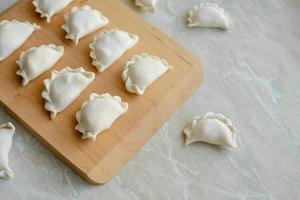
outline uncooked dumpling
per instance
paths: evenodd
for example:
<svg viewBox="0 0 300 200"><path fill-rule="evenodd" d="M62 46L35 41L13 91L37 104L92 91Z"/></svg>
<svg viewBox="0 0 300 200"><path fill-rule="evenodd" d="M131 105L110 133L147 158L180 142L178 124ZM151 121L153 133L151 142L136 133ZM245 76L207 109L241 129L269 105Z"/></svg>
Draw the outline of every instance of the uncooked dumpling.
<svg viewBox="0 0 300 200"><path fill-rule="evenodd" d="M42 18L44 17L46 18L48 23L50 23L51 19L52 15L53 16L62 10L69 4L74 0L33 0L33 5L37 8L34 10L38 13L40 13Z"/></svg>
<svg viewBox="0 0 300 200"><path fill-rule="evenodd" d="M45 100L45 109L50 112L51 119L54 119L58 113L62 111L68 107L95 78L95 73L85 71L82 67L80 68L74 69L67 67L59 71L55 71L57 70L52 71L51 78L44 80L45 89L42 93L42 96Z"/></svg>
<svg viewBox="0 0 300 200"><path fill-rule="evenodd" d="M203 3L199 5L201 6L195 6L189 13L189 15L187 19L188 21L188 26L191 27L205 27L216 28L227 29L232 28L233 24L229 16L224 9L219 7L218 5L209 3Z"/></svg>
<svg viewBox="0 0 300 200"><path fill-rule="evenodd" d="M141 7L141 9L145 11L147 10L151 12L152 13L154 13L155 12L157 0L135 0L135 5Z"/></svg>
<svg viewBox="0 0 300 200"><path fill-rule="evenodd" d="M90 55L92 57L93 61L93 65L97 68L99 72L102 72L119 59L125 52L131 48L137 43L139 39L138 36L130 33L128 33L117 29L113 29L108 31L104 31L94 38L94 40L90 45L91 52Z"/></svg>
<svg viewBox="0 0 300 200"><path fill-rule="evenodd" d="M88 6L84 6L80 8L76 7L73 8L70 14L66 14L65 17L65 23L66 24L61 27L67 32L66 38L74 41L77 46L79 39L83 38L84 37L109 23L109 20L104 16L97 10L92 9Z"/></svg>
<svg viewBox="0 0 300 200"><path fill-rule="evenodd" d="M141 95L143 95L147 87L151 85L151 84L165 73L172 68L165 60L161 60L161 59L155 56L151 56L146 54L143 54L139 55L135 55L125 64L123 73L122 74L122 78L125 83L126 87L126 89L130 92L135 93Z"/></svg>
<svg viewBox="0 0 300 200"><path fill-rule="evenodd" d="M43 45L39 47L34 47L30 49L25 52L22 52L19 59L17 62L18 66L19 64L19 69L17 72L18 75L22 76L23 80L22 83L24 86L26 85L32 80L36 78L46 71L53 67L56 62L63 56L64 51L64 47L62 46L55 46L54 44L50 44L48 45Z"/></svg>
<svg viewBox="0 0 300 200"><path fill-rule="evenodd" d="M30 36L33 32L40 29L40 27L33 23L33 24L29 22L21 22L16 20L10 21L4 20L0 22L0 61L2 61L5 59L21 46Z"/></svg>
<svg viewBox="0 0 300 200"><path fill-rule="evenodd" d="M0 178L10 178L14 177L14 174L12 170L10 169L9 164L9 153L11 149L13 140L13 136L15 131L15 128L12 123L5 123L7 124L0 125Z"/></svg>
<svg viewBox="0 0 300 200"><path fill-rule="evenodd" d="M219 114L215 114L210 112L201 117L194 117L191 125L184 129L184 133L186 137L185 140L185 145L188 145L194 142L200 141L212 144L237 148L236 139L236 129L233 125L231 121L223 115Z"/></svg>
<svg viewBox="0 0 300 200"><path fill-rule="evenodd" d="M119 96L112 96L108 93L100 95L94 93L90 95L89 100L84 102L81 108L81 110L76 113L77 123L76 129L83 134L82 137L84 139L90 139L95 140L97 135L111 126L114 121L128 110L128 104L123 102Z"/></svg>

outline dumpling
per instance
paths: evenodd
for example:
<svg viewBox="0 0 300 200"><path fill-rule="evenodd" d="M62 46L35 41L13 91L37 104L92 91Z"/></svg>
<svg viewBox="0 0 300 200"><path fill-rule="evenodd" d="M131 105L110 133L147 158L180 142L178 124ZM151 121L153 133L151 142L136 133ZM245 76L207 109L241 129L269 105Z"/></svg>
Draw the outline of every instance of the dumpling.
<svg viewBox="0 0 300 200"><path fill-rule="evenodd" d="M155 56L151 56L146 54L142 54L140 55L135 55L129 59L126 63L122 74L122 78L125 83L126 89L130 92L135 93L139 95L143 95L147 87L169 70L173 68L164 60L161 60L161 59Z"/></svg>
<svg viewBox="0 0 300 200"><path fill-rule="evenodd" d="M81 108L81 110L76 113L76 116L78 123L75 128L77 130L83 134L82 137L84 139L90 139L94 141L97 135L103 131L109 128L115 120L125 113L128 109L128 104L123 102L119 96L112 96L108 93L99 95L94 93L92 93L89 98L89 100L84 102Z"/></svg>
<svg viewBox="0 0 300 200"><path fill-rule="evenodd" d="M129 33L116 29L113 29L108 31L104 31L94 38L94 40L90 45L91 52L90 55L93 60L93 65L97 68L99 72L102 72L119 59L125 52L131 48L137 43L139 39L138 36L133 34Z"/></svg>
<svg viewBox="0 0 300 200"><path fill-rule="evenodd" d="M54 119L58 113L62 111L70 105L81 93L94 79L95 75L94 73L85 71L83 68L71 69L70 67L66 67L60 71L55 71L57 70L52 71L51 78L44 80L45 89L42 93L42 96L45 100L45 109L50 112L51 119Z"/></svg>
<svg viewBox="0 0 300 200"><path fill-rule="evenodd" d="M56 46L52 44L48 44L50 45L43 45L39 47L34 47L30 49L25 52L22 52L19 59L17 62L18 66L19 64L19 69L16 73L22 77L23 78L22 85L26 85L32 80L36 78L46 71L53 67L56 62L63 56L64 51L64 47L62 46Z"/></svg>
<svg viewBox="0 0 300 200"><path fill-rule="evenodd" d="M88 6L84 6L80 8L76 7L73 8L70 14L66 14L65 17L65 23L66 24L61 27L67 32L66 38L74 41L77 46L79 39L83 38L84 37L109 23L109 20L104 16L97 10L92 9Z"/></svg>
<svg viewBox="0 0 300 200"><path fill-rule="evenodd" d="M40 27L33 23L34 24L27 22L21 22L16 20L10 21L4 20L0 22L0 61L2 61L5 59L21 46L30 36L33 32L40 29Z"/></svg>
<svg viewBox="0 0 300 200"><path fill-rule="evenodd" d="M33 2L32 2L36 9L34 10L38 13L40 13L42 18L44 17L46 18L48 23L50 23L51 19L52 15L53 16L62 10L70 4L73 0L33 0Z"/></svg>
<svg viewBox="0 0 300 200"><path fill-rule="evenodd" d="M205 27L216 28L227 29L232 28L233 24L229 16L224 9L219 7L218 5L209 3L201 3L200 6L196 6L190 11L187 19L189 28L190 27Z"/></svg>
<svg viewBox="0 0 300 200"><path fill-rule="evenodd" d="M188 145L194 142L200 141L212 144L237 148L236 137L236 129L233 125L231 121L223 115L219 114L215 114L209 111L208 113L201 117L194 117L191 125L184 129L185 139L185 145Z"/></svg>
<svg viewBox="0 0 300 200"><path fill-rule="evenodd" d="M142 10L147 11L151 11L149 12L154 13L156 8L155 5L156 7L157 0L135 0L135 5L141 7Z"/></svg>
<svg viewBox="0 0 300 200"><path fill-rule="evenodd" d="M10 169L9 164L9 153L11 149L13 140L13 136L15 131L15 128L12 123L5 123L7 124L0 125L0 178L13 178L14 176L14 174L12 170Z"/></svg>

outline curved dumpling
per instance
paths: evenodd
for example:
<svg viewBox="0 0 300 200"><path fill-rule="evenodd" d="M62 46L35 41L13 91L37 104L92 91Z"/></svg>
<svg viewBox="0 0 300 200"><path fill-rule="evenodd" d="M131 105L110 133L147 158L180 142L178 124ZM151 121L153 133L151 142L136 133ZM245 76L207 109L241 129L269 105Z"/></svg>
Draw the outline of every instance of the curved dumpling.
<svg viewBox="0 0 300 200"><path fill-rule="evenodd" d="M151 12L152 13L154 13L156 8L155 5L156 7L157 0L135 0L135 5L141 7L141 9L146 11L147 10Z"/></svg>
<svg viewBox="0 0 300 200"><path fill-rule="evenodd" d="M13 140L13 136L15 131L15 128L12 123L5 123L7 124L0 125L0 178L10 178L14 177L14 174L12 170L10 169L9 164L9 153L11 149Z"/></svg>
<svg viewBox="0 0 300 200"><path fill-rule="evenodd" d="M172 68L165 60L161 60L161 59L155 56L151 56L146 54L142 54L140 55L135 55L129 59L125 65L124 70L122 74L122 78L125 83L126 87L126 89L130 92L135 93L141 95L145 92L146 88L150 85L161 76L165 73Z"/></svg>
<svg viewBox="0 0 300 200"><path fill-rule="evenodd" d="M125 52L131 48L137 43L139 39L138 36L133 34L129 33L116 29L113 29L108 31L104 31L94 38L94 40L90 45L91 52L90 55L93 60L93 65L97 68L99 72L102 72L119 59Z"/></svg>
<svg viewBox="0 0 300 200"><path fill-rule="evenodd" d="M193 121L191 125L184 129L184 133L186 137L185 141L185 145L188 145L194 142L200 141L212 144L237 148L236 139L236 129L233 125L230 120L223 115L219 114L215 114L209 111L208 113L201 117L194 117Z"/></svg>
<svg viewBox="0 0 300 200"><path fill-rule="evenodd" d="M82 137L84 139L88 138L89 139L95 140L97 135L111 126L114 121L128 110L128 104L123 102L119 96L112 96L108 93L100 95L93 93L89 96L89 100L84 102L81 108L81 110L76 113L76 116L78 123L75 128L77 130L83 134Z"/></svg>
<svg viewBox="0 0 300 200"><path fill-rule="evenodd" d="M0 61L2 61L8 57L10 55L24 43L30 36L35 30L39 30L41 28L40 27L33 23L33 24L29 22L21 22L16 20L10 21L4 20L0 22Z"/></svg>
<svg viewBox="0 0 300 200"><path fill-rule="evenodd" d="M85 71L83 68L71 69L70 67L66 67L60 71L53 70L51 74L51 78L44 80L45 89L42 93L42 96L45 100L45 109L50 112L51 119L54 119L58 113L62 111L70 105L80 94L94 79L95 75L94 73Z"/></svg>
<svg viewBox="0 0 300 200"><path fill-rule="evenodd" d="M53 16L62 10L69 4L74 0L33 0L33 2L32 2L36 9L34 10L38 13L40 13L42 18L44 17L46 18L48 23L50 23L51 19L52 15Z"/></svg>
<svg viewBox="0 0 300 200"><path fill-rule="evenodd" d="M36 78L46 71L53 67L56 62L63 56L64 51L64 47L62 46L56 46L52 44L48 44L50 45L43 45L39 47L34 47L30 49L25 52L22 52L19 59L17 62L18 66L19 64L19 69L16 73L22 77L23 79L22 83L23 85L27 85L30 81Z"/></svg>
<svg viewBox="0 0 300 200"><path fill-rule="evenodd" d="M232 28L233 24L229 16L225 11L224 9L219 7L218 5L209 3L201 3L200 6L196 6L190 11L187 19L189 28L190 27L203 27L218 28L227 29Z"/></svg>
<svg viewBox="0 0 300 200"><path fill-rule="evenodd" d="M74 41L77 46L79 39L83 38L84 37L109 23L109 20L104 16L97 10L92 9L88 6L84 6L80 8L76 7L73 8L70 14L66 14L65 17L65 23L67 23L61 27L67 32L66 38Z"/></svg>

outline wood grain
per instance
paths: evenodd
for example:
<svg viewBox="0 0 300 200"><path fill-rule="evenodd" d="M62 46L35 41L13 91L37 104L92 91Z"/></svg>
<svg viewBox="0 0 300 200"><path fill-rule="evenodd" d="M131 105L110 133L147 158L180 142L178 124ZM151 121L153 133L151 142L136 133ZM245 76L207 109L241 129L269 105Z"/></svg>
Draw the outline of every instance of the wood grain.
<svg viewBox="0 0 300 200"><path fill-rule="evenodd" d="M144 20L117 0L77 0L53 18L50 24L46 23L45 19L40 19L38 14L34 12L34 8L30 0L23 0L0 16L0 19L13 19L33 21L43 28L31 36L25 44L4 61L0 63L0 99L1 105L25 126L40 140L46 145L88 182L96 184L103 184L110 180L135 154L182 104L203 81L203 69L200 61L165 35ZM18 67L15 63L21 52L31 47L50 43L65 46L65 54L53 69L59 70L66 66L74 68L83 66L86 70L96 72L96 79L68 108L57 116L55 120L50 120L49 113L44 110L44 104L41 94L44 87L43 80L50 76L50 70L29 84L25 87L21 87L21 80L16 74ZM80 109L81 105L88 97L91 92L102 93L106 92L119 96L125 101L129 103L129 111L117 120L110 129L98 136L95 142L81 139L80 135L74 128L76 124L75 113ZM138 96L127 92L121 79L121 74L123 65L131 55L145 52L166 59L174 68L148 88L143 96ZM98 73L91 63L88 45L97 33L114 27L139 35L140 39L139 43L112 66L103 73ZM70 41L65 39L61 26L64 22L64 14L69 12L73 6L82 6L87 4L100 11L111 20L110 24L85 38L80 41L77 47Z"/></svg>

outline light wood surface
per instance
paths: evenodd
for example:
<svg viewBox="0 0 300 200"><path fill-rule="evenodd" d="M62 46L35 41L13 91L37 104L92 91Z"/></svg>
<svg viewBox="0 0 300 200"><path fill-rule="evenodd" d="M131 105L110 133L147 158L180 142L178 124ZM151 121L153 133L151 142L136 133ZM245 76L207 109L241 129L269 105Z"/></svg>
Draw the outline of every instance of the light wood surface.
<svg viewBox="0 0 300 200"><path fill-rule="evenodd" d="M25 44L0 64L0 99L1 105L33 133L38 138L81 176L92 184L103 184L110 180L135 154L192 93L203 82L203 72L201 64L196 58L165 35L144 20L117 0L77 0L53 18L50 24L46 23L45 19L40 19L39 14L35 13L31 0L22 0L21 2L1 15L0 19L14 19L31 21L40 25L43 29L34 33ZM21 52L31 47L50 43L65 46L65 54L53 69L59 70L66 66L74 68L83 66L86 70L96 72L96 79L66 110L59 114L55 120L50 120L49 113L44 110L44 104L41 93L44 88L43 80L50 76L50 70L25 87L21 87L21 79L16 74L18 67L16 62ZM74 128L76 124L75 113L80 109L81 105L88 97L91 92L102 93L108 92L114 95L119 95L125 101L129 103L129 111L117 120L110 129L98 136L95 142L81 139L80 135ZM97 33L115 27L139 35L140 39L139 43L110 68L103 73L98 73L91 63L88 45ZM122 66L131 55L143 53L143 52L155 55L167 60L174 68L148 88L143 96L138 96L127 92L121 79ZM77 47L71 41L64 38L65 32L60 28L64 21L63 15L69 12L73 6L82 6L86 4L100 11L111 20L109 25L86 37L80 41Z"/></svg>

